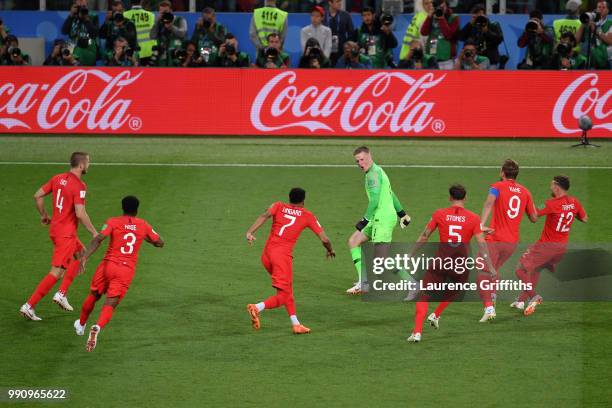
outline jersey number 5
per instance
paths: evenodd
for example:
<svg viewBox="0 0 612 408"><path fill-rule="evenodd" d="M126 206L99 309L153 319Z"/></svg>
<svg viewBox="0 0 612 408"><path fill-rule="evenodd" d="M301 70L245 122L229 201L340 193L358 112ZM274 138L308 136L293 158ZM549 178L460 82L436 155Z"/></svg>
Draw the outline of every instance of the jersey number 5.
<svg viewBox="0 0 612 408"><path fill-rule="evenodd" d="M126 244L120 248L122 254L132 254L134 250L134 245L136 241L136 235L133 233L126 233L122 239L126 240Z"/></svg>
<svg viewBox="0 0 612 408"><path fill-rule="evenodd" d="M284 230L294 224L296 220L296 218L297 217L285 214L284 213L284 217L290 220L289 223L286 224L282 226L279 232L278 236L282 236L284 232Z"/></svg>
<svg viewBox="0 0 612 408"><path fill-rule="evenodd" d="M462 228L462 226L458 225L449 225L449 237L448 242L451 243L453 242L452 237L456 237L456 244L461 243L462 239L461 235L459 232ZM453 245L452 245L450 246L455 246Z"/></svg>

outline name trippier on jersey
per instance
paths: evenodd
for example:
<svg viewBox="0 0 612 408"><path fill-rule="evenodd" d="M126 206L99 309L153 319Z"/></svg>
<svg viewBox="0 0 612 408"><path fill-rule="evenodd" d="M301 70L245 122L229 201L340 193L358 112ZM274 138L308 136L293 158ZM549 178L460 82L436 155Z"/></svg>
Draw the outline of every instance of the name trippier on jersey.
<svg viewBox="0 0 612 408"><path fill-rule="evenodd" d="M491 281L485 280L479 283L475 282L431 282L427 283L423 281L402 280L395 282L387 282L380 280L374 280L371 286L375 291L383 292L386 291L415 291L419 290L424 291L475 291L482 290L509 291L513 291L532 290L532 283L528 282L508 280Z"/></svg>
<svg viewBox="0 0 612 408"><path fill-rule="evenodd" d="M468 256L462 257L425 256L424 253L417 257L410 257L409 254L397 254L393 257L374 257L373 262L372 273L379 275L387 271L405 270L411 274L415 274L419 270L435 269L440 270L451 270L458 274L462 274L475 268L481 270L485 268L486 262L482 256L472 257Z"/></svg>

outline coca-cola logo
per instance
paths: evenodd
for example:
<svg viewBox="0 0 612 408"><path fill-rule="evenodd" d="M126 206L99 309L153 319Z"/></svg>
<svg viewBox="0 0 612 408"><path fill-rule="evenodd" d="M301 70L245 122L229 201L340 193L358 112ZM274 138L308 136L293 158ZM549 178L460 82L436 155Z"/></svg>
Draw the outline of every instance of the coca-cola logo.
<svg viewBox="0 0 612 408"><path fill-rule="evenodd" d="M555 104L552 116L552 119L555 129L561 133L568 134L580 132L577 121L582 115L588 115L592 119L594 124L593 129L605 129L612 132L612 123L606 120L612 113L612 109L608 105L609 98L612 96L612 89L605 89L601 91L596 87L600 76L596 73L588 73L574 80L560 95Z"/></svg>
<svg viewBox="0 0 612 408"><path fill-rule="evenodd" d="M18 87L14 83L8 82L0 85L0 124L8 129L17 128L31 129L30 125L19 118L36 109L36 118L39 128L43 130L50 130L60 127L70 130L74 129L83 124L90 130L116 130L120 128L129 120L134 121L127 112L133 100L119 98L120 91L135 81L142 75L142 71L133 76L130 70L123 71L114 76L97 69L88 70L78 69L69 72L53 84L43 83L25 83ZM101 91L94 94L95 100L89 90L96 85L94 81L101 81L104 87Z"/></svg>
<svg viewBox="0 0 612 408"><path fill-rule="evenodd" d="M251 123L259 131L266 132L298 128L304 128L312 132L323 130L329 132L341 130L350 134L363 130L373 133L383 129L393 134L413 132L418 133L431 126L438 132L444 130L444 121L431 117L436 102L423 100L425 93L442 82L446 75L427 73L416 78L401 72L377 72L366 79L356 87L346 86L329 86L322 89L312 84L301 89L296 85L297 73L293 71L286 71L275 76L263 86L252 103L250 114Z"/></svg>

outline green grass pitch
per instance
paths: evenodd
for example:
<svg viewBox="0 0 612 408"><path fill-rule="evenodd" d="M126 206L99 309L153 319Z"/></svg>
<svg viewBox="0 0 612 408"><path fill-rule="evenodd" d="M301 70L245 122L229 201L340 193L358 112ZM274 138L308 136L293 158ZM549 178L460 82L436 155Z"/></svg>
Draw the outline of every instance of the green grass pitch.
<svg viewBox="0 0 612 408"><path fill-rule="evenodd" d="M447 186L458 181L468 188L468 208L479 213L489 184L497 179L498 169L466 166L498 166L508 156L523 165L555 168L522 169L518 180L530 188L538 205L548 197L549 180L559 172L571 176L571 193L582 199L591 223L574 225L571 242L610 242L612 189L611 141L598 150L570 149L571 141L465 140L425 140L208 138L4 137L0 137L0 212L2 276L0 303L0 387L67 388L70 400L53 406L88 407L328 406L477 407L604 407L612 405L611 370L612 306L607 303L544 303L532 317L523 318L501 304L494 324L478 324L482 305L475 303L452 304L443 315L439 331L425 329L423 343L407 344L415 304L363 302L344 293L356 276L345 242L366 207L362 173L355 167L228 167L101 165L95 163L193 163L324 164L353 165L351 150L365 142L380 165L413 164L433 167L387 168L392 184L414 221L407 230L395 230L396 241L413 242L435 209L447 205ZM43 322L27 322L17 312L49 267L51 248L46 229L39 224L31 195L52 175L68 167L50 164L10 164L6 162L65 162L74 149L91 153L92 164L85 180L89 187L87 209L98 229L107 217L119 215L122 195L135 194L141 199L141 214L167 241L164 250L144 246L133 285L91 354L85 352L85 338L76 336L71 326L79 312L62 313L47 295L36 308ZM244 305L261 300L274 292L259 259L270 226L259 231L255 247L249 247L243 237L247 227L272 201L283 200L294 185L307 189L306 206L318 216L339 254L334 261L325 260L323 247L309 231L305 231L295 250L294 273L298 317L313 330L309 336L293 336L284 309L263 312L261 331L253 332ZM86 276L78 276L69 294L70 302L79 310L102 249L91 259ZM535 226L523 221L522 240L529 243L540 235L542 220ZM15 406L43 406L39 403L22 403ZM97 319L99 304L91 318Z"/></svg>

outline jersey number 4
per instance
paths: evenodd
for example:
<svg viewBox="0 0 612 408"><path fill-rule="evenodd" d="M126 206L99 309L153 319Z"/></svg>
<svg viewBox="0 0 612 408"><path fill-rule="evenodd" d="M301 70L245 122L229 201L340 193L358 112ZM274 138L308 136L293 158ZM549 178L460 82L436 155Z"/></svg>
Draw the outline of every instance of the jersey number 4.
<svg viewBox="0 0 612 408"><path fill-rule="evenodd" d="M284 232L284 230L294 224L296 220L296 218L297 217L285 214L284 213L284 217L290 220L288 224L283 225L279 231L278 236L282 236Z"/></svg>
<svg viewBox="0 0 612 408"><path fill-rule="evenodd" d="M55 207L58 208L60 214L62 213L63 207L63 203L64 199L61 195L62 191L62 189L58 189L57 191L56 198Z"/></svg>

